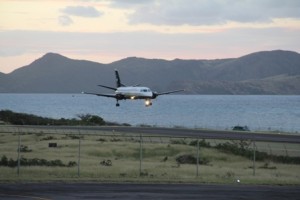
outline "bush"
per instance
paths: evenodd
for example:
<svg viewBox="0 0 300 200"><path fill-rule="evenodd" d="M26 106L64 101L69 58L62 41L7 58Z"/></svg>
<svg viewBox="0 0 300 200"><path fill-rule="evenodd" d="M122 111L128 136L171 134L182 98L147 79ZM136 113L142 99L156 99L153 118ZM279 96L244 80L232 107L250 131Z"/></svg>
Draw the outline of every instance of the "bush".
<svg viewBox="0 0 300 200"><path fill-rule="evenodd" d="M188 154L184 155L182 155L177 157L176 160L177 163L182 164L197 164L197 158L195 156ZM200 157L202 158L199 158L199 164L206 165L210 162L208 158L204 157Z"/></svg>
<svg viewBox="0 0 300 200"><path fill-rule="evenodd" d="M28 146L22 145L20 145L20 152L32 152L32 149L29 149ZM18 148L18 150L19 150L19 149Z"/></svg>
<svg viewBox="0 0 300 200"><path fill-rule="evenodd" d="M85 125L105 125L105 120L104 122L103 118L100 117L95 115L87 114L79 114L81 115L77 115L81 120L84 124Z"/></svg>
<svg viewBox="0 0 300 200"><path fill-rule="evenodd" d="M78 164L74 161L71 161L67 164L65 164L60 160L59 159L53 160L48 161L44 159L35 158L31 159L26 159L28 158L21 157L20 160L20 165L23 166L46 166L57 167L55 166L62 167L72 167L77 165ZM0 166L15 167L18 165L18 161L16 159L16 161L11 158L8 161L8 158L4 155L3 155L0 162Z"/></svg>
<svg viewBox="0 0 300 200"><path fill-rule="evenodd" d="M0 162L0 165L7 166L8 164L8 158L4 155L3 155Z"/></svg>
<svg viewBox="0 0 300 200"><path fill-rule="evenodd" d="M75 140L79 139L83 139L85 137L83 135L79 135L67 134L66 136L72 139L77 139Z"/></svg>
<svg viewBox="0 0 300 200"><path fill-rule="evenodd" d="M237 144L232 144L228 142L222 144L218 144L215 148L225 153L232 153L232 154L241 156L245 157L249 159L253 159L253 149L251 149L242 142L241 141L240 145L236 143ZM270 155L265 152L255 151L255 157L257 161L263 161L267 160L271 161L276 162L287 164L300 164L300 157L281 156L275 155Z"/></svg>
<svg viewBox="0 0 300 200"><path fill-rule="evenodd" d="M203 147L210 148L211 147L210 143L205 141L205 139L201 139L203 140L199 141L199 147ZM191 141L189 145L192 146L197 146L198 140L195 140Z"/></svg>
<svg viewBox="0 0 300 200"><path fill-rule="evenodd" d="M173 144L179 144L186 145L187 144L185 140L183 139L178 139L176 140L170 140L170 143Z"/></svg>
<svg viewBox="0 0 300 200"><path fill-rule="evenodd" d="M53 136L48 136L46 137L45 137L41 139L40 140L40 141L47 140L56 140L57 138Z"/></svg>
<svg viewBox="0 0 300 200"><path fill-rule="evenodd" d="M100 117L95 115L85 114L79 115L77 116L81 119L79 120L74 118L70 119L60 118L62 119L56 119L44 117L42 117L30 114L20 113L16 113L9 110L1 110L0 113L0 120L4 122L16 125L104 125L107 123Z"/></svg>
<svg viewBox="0 0 300 200"><path fill-rule="evenodd" d="M17 161L15 161L11 158L10 158L7 164L8 167L16 167L17 165Z"/></svg>
<svg viewBox="0 0 300 200"><path fill-rule="evenodd" d="M68 167L72 167L77 166L77 163L74 161L69 161L68 165L66 166Z"/></svg>

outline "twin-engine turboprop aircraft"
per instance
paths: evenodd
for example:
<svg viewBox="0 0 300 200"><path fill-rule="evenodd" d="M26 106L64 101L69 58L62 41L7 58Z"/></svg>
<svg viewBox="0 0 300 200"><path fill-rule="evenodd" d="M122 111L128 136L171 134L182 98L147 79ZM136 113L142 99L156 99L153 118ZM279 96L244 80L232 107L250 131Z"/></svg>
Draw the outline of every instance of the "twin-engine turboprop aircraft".
<svg viewBox="0 0 300 200"><path fill-rule="evenodd" d="M113 98L115 98L117 102L116 103L116 107L120 106L119 102L117 101L121 100L132 99L130 100L140 99L144 99L145 101L145 106L147 107L152 105L151 99L155 99L157 97L161 95L169 94L179 92L185 90L178 90L163 92L159 93L155 92L153 92L147 87L142 87L138 85L132 86L126 86L123 84L121 82L119 74L117 70L115 70L116 82L116 88L103 85L97 85L104 88L110 89L115 91L115 94L101 94L97 93L81 92L84 94L88 94Z"/></svg>

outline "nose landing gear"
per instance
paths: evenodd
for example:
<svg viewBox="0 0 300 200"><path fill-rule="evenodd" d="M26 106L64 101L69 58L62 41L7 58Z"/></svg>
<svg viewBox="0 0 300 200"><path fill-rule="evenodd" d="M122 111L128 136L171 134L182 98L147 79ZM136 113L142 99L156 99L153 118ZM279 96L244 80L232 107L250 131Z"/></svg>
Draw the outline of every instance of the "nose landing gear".
<svg viewBox="0 0 300 200"><path fill-rule="evenodd" d="M119 107L121 105L117 102L119 101L117 99L116 107Z"/></svg>

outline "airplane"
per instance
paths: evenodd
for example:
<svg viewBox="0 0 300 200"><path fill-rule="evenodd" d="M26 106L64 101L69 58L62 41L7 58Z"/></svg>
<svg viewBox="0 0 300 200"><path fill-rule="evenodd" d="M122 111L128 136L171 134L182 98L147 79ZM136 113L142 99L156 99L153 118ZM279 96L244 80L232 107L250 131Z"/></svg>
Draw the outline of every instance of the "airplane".
<svg viewBox="0 0 300 200"><path fill-rule="evenodd" d="M121 83L121 82L118 70L115 69L116 83L116 87L112 87L103 85L97 85L99 86L108 89L113 90L116 92L113 94L103 94L99 93L81 92L84 94L88 94L106 97L115 98L116 100L116 107L120 107L119 100L123 100L130 99L130 100L143 99L145 100L145 106L148 107L152 105L152 103L151 99L156 99L158 96L163 95L179 92L183 91L185 90L176 90L158 93L159 92L153 92L149 89L151 88L139 86L139 84L132 86L127 86Z"/></svg>

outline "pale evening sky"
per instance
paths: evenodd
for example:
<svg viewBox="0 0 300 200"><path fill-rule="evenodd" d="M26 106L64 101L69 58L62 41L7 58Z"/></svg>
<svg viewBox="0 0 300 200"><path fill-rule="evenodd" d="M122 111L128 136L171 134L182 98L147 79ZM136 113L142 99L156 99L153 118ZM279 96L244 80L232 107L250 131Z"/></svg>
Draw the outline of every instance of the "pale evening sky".
<svg viewBox="0 0 300 200"><path fill-rule="evenodd" d="M159 58L171 60L176 58L185 59L212 59L238 57L250 53L258 51L281 49L300 52L300 0L294 0L59 0L0 0L0 72L8 73L19 67L25 66L48 52L55 52L74 59L82 59L105 63L109 63L127 57L134 56L148 58Z"/></svg>

